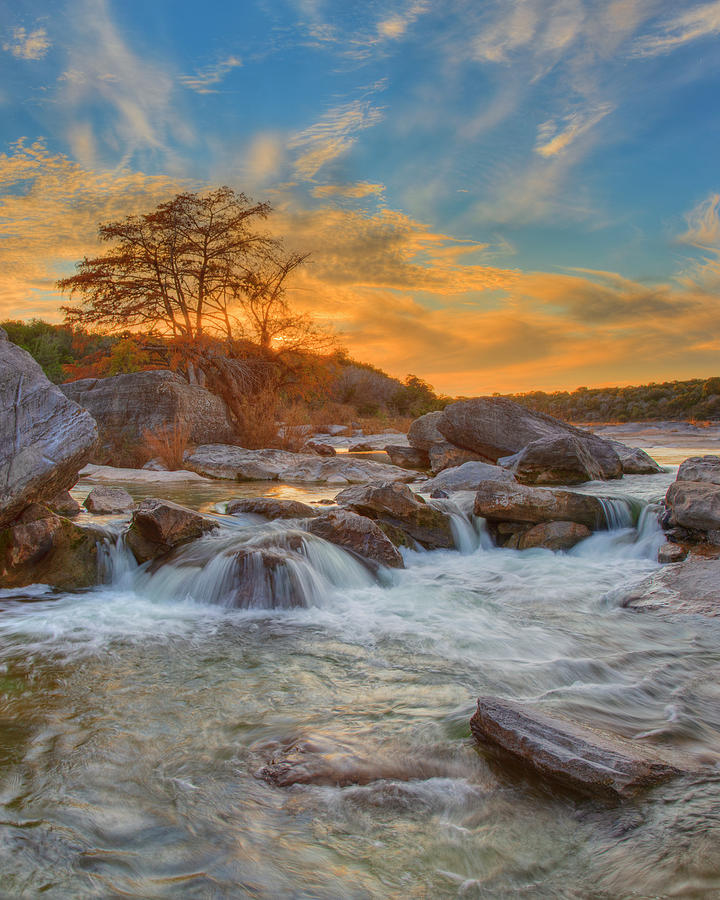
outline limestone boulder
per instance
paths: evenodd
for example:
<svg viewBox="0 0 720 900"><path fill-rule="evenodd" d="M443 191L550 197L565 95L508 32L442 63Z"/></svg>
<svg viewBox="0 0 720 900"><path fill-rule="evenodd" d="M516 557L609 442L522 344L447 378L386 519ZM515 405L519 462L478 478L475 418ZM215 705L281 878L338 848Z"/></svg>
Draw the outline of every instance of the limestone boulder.
<svg viewBox="0 0 720 900"><path fill-rule="evenodd" d="M408 431L407 438L409 444L414 447L421 450L429 451L432 445L445 442L445 438L438 429L437 425L443 415L442 410L425 414L412 422Z"/></svg>
<svg viewBox="0 0 720 900"><path fill-rule="evenodd" d="M169 501L152 498L140 502L133 514L130 527L126 535L126 541L136 559L140 563L165 555L175 548L199 538L216 528L216 523L194 511Z"/></svg>
<svg viewBox="0 0 720 900"><path fill-rule="evenodd" d="M126 513L134 509L135 503L131 495L124 488L99 485L91 490L83 503L84 507L91 513L105 515Z"/></svg>
<svg viewBox="0 0 720 900"><path fill-rule="evenodd" d="M345 509L339 509L328 511L310 520L305 526L308 531L369 561L391 568L404 568L403 558L396 547L379 526L369 518Z"/></svg>
<svg viewBox="0 0 720 900"><path fill-rule="evenodd" d="M473 735L481 746L491 751L497 760L519 763L533 770L542 778L587 794L623 798L632 796L642 790L682 774L680 770L645 746L583 726L557 715L551 715L525 705L493 697L480 697L470 724Z"/></svg>
<svg viewBox="0 0 720 900"><path fill-rule="evenodd" d="M331 457L336 456L336 451L333 446L326 442L315 440L309 440L304 443L302 447L302 452L310 453L314 453L320 456L327 456Z"/></svg>
<svg viewBox="0 0 720 900"><path fill-rule="evenodd" d="M645 451L639 448L631 447L619 441L613 440L607 440L619 457L622 466L623 474L656 474L662 472L663 468Z"/></svg>
<svg viewBox="0 0 720 900"><path fill-rule="evenodd" d="M718 485L720 485L720 457L712 455L708 455L700 457L692 457L683 461L679 467L676 479L677 481L692 482L703 482Z"/></svg>
<svg viewBox="0 0 720 900"><path fill-rule="evenodd" d="M501 397L483 397L457 402L446 407L437 422L437 428L448 442L474 452L492 461L515 454L534 441L568 435L573 435L583 442L596 462L604 479L620 477L622 470L617 454L608 441L547 415L530 410L519 404Z"/></svg>
<svg viewBox="0 0 720 900"><path fill-rule="evenodd" d="M91 457L97 438L97 427L92 417L48 380L40 367L28 353L9 341L3 331L0 335L0 491L0 527L10 523L28 506L35 501L49 500L76 484L78 472Z"/></svg>
<svg viewBox="0 0 720 900"><path fill-rule="evenodd" d="M101 530L77 525L66 518L57 515L39 504L33 504L26 508L14 523L0 532L0 587L22 587L38 583L64 590L74 590L93 586L99 582L98 559L98 548L106 537Z"/></svg>
<svg viewBox="0 0 720 900"><path fill-rule="evenodd" d="M383 448L390 458L391 464L404 468L419 470L424 470L430 468L430 460L427 452L407 445L387 445Z"/></svg>
<svg viewBox="0 0 720 900"><path fill-rule="evenodd" d="M253 514L262 516L270 520L279 519L303 519L313 517L319 514L317 510L308 504L293 500L273 498L245 498L230 501L227 505L226 511L228 515L247 514Z"/></svg>
<svg viewBox="0 0 720 900"><path fill-rule="evenodd" d="M669 488L666 495L666 504L670 512L672 524L687 529L703 532L707 532L720 529L720 485L706 480L704 481L676 481Z"/></svg>
<svg viewBox="0 0 720 900"><path fill-rule="evenodd" d="M481 483L489 480L515 483L514 475L508 470L502 467L478 461L470 461L456 467L446 469L421 486L423 493L439 490L448 492L477 490Z"/></svg>
<svg viewBox="0 0 720 900"><path fill-rule="evenodd" d="M623 472L619 456L606 441L581 439L573 434L561 434L552 437L542 438L531 442L513 456L502 460L502 464L512 471L517 481L524 484L550 485L583 483L592 480L621 477Z"/></svg>
<svg viewBox="0 0 720 900"><path fill-rule="evenodd" d="M68 518L75 518L81 511L82 507L71 495L68 491L64 491L47 501L46 505L55 514Z"/></svg>
<svg viewBox="0 0 720 900"><path fill-rule="evenodd" d="M173 431L185 438L189 444L230 441L235 432L226 405L222 399L197 385L190 385L177 374L167 370L151 370L102 378L84 379L60 386L65 395L87 410L97 422L99 430L98 448L92 462L118 466L135 465L144 454L147 435L159 435Z"/></svg>
<svg viewBox="0 0 720 900"><path fill-rule="evenodd" d="M549 522L573 522L585 526L591 530L606 528L607 524L603 507L598 497L568 491L548 489L496 481L486 481L478 487L474 504L474 513L492 522L528 522L534 524Z"/></svg>
<svg viewBox="0 0 720 900"><path fill-rule="evenodd" d="M542 548L557 551L569 550L581 541L591 536L592 532L587 526L575 522L563 521L552 521L538 524L529 528L521 533L518 538L518 549L522 550L534 548Z"/></svg>
<svg viewBox="0 0 720 900"><path fill-rule="evenodd" d="M447 469L457 467L472 461L478 461L491 464L494 462L476 453L455 446L446 441L440 443L434 444L430 447L428 454L430 461L430 467L435 475Z"/></svg>
<svg viewBox="0 0 720 900"><path fill-rule="evenodd" d="M273 449L251 450L231 445L209 444L200 446L185 456L185 465L197 473L213 478L243 481L281 480L290 482L321 483L340 485L359 483L413 480L418 475L411 471L371 460L359 459L345 455L327 458L320 457L314 454L305 454Z"/></svg>
<svg viewBox="0 0 720 900"><path fill-rule="evenodd" d="M426 549L451 549L455 547L449 516L433 506L417 495L406 485L398 483L385 483L377 486L370 485L348 488L337 495L336 502L342 507L372 519L380 524L382 528L397 529ZM388 534L393 539L392 531Z"/></svg>

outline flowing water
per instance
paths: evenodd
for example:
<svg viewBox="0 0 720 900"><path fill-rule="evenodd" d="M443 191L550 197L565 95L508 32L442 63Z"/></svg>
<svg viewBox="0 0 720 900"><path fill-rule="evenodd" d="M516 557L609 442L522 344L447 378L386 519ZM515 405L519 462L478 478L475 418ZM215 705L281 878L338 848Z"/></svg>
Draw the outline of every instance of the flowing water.
<svg viewBox="0 0 720 900"><path fill-rule="evenodd" d="M91 591L59 595L41 587L0 594L0 897L267 898L628 898L720 896L720 621L635 613L621 608L622 591L657 568L654 558L662 536L645 501L660 497L672 476L660 475L603 486L612 530L596 534L567 553L494 549L484 528L467 514L468 495L444 504L453 515L457 551L407 552L405 571L372 573L344 552L304 533L297 522L269 524L251 516L225 520L220 532L178 552L170 565L140 570L111 533L104 554L105 585ZM470 738L469 719L481 693L525 700L664 750L694 772L621 805L584 799L486 761ZM304 752L305 770L351 774L280 788L257 775L271 761Z"/></svg>

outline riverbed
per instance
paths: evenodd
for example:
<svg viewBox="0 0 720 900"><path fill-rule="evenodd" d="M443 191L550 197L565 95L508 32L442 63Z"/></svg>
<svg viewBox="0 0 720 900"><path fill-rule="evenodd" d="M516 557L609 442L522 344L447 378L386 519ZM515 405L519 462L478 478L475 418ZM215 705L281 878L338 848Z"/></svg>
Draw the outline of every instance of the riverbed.
<svg viewBox="0 0 720 900"><path fill-rule="evenodd" d="M720 896L720 621L636 613L621 607L624 591L654 570L661 535L648 514L631 527L597 534L567 553L493 549L480 521L458 519L458 551L406 552L406 569L374 577L344 553L315 546L303 575L308 608L226 608L217 562L221 547L275 533L253 517L233 521L205 560L152 576L139 572L118 547L108 551L108 584L78 594L57 594L40 587L0 595L0 895L9 897L258 898L631 898ZM476 698L484 694L519 699L659 749L692 773L622 804L584 799L518 771L498 767L478 752L468 729ZM301 784L282 789L258 777L262 767L298 745L341 768L376 767L378 778L361 785ZM222 500L262 490L216 484L173 489L173 497L222 518ZM675 474L671 471L589 488L593 492L634 497L643 503L660 498ZM317 501L328 492L274 484L275 495Z"/></svg>

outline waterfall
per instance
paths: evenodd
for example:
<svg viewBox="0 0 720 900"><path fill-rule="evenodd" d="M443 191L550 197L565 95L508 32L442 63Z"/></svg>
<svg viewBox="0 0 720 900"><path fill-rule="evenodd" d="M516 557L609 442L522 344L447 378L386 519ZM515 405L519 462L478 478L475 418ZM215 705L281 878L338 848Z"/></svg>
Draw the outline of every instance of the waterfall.
<svg viewBox="0 0 720 900"><path fill-rule="evenodd" d="M603 510L607 527L609 531L635 527L645 506L643 502L634 498L626 497L597 497Z"/></svg>
<svg viewBox="0 0 720 900"><path fill-rule="evenodd" d="M475 552L481 543L480 535L475 522L476 517L470 512L464 511L455 499L435 499L426 501L449 517L452 534L456 549L462 554L469 554Z"/></svg>

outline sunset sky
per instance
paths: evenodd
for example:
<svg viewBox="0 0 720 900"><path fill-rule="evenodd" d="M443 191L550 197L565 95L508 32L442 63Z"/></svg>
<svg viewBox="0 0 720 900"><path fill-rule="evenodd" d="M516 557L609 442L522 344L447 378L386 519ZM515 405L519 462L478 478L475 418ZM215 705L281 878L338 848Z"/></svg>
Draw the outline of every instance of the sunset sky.
<svg viewBox="0 0 720 900"><path fill-rule="evenodd" d="M61 319L53 283L94 250L97 223L152 208L178 191L226 184L274 205L273 227L292 248L312 251L311 262L295 282L294 301L335 325L351 354L400 376L413 372L451 395L632 383L720 375L720 0L708 3L646 0L411 0L354 3L337 0L142 0L4 0L0 28L0 317Z"/></svg>

